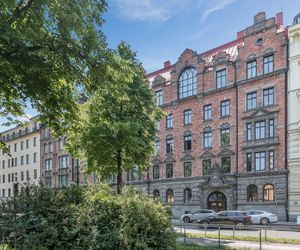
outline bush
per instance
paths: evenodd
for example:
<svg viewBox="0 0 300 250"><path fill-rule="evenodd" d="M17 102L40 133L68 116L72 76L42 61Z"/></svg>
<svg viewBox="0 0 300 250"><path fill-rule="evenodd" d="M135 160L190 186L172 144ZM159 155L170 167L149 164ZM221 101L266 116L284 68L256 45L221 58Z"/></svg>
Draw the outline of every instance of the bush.
<svg viewBox="0 0 300 250"><path fill-rule="evenodd" d="M72 187L57 191L51 191L41 187L34 191L27 190L1 206L0 217L9 246L18 249L87 249L113 250L118 249L130 250L165 249L175 249L175 237L172 229L170 217L163 205L137 192L131 188L125 189L121 195L115 195L108 186L102 185L85 188Z"/></svg>

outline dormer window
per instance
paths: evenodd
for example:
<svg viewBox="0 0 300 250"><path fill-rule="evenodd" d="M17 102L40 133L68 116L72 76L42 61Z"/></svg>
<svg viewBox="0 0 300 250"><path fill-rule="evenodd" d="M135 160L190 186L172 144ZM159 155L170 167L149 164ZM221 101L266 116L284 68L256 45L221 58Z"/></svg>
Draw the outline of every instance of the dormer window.
<svg viewBox="0 0 300 250"><path fill-rule="evenodd" d="M179 99L185 98L196 94L197 92L197 87L196 70L193 68L188 68L182 72L179 78Z"/></svg>

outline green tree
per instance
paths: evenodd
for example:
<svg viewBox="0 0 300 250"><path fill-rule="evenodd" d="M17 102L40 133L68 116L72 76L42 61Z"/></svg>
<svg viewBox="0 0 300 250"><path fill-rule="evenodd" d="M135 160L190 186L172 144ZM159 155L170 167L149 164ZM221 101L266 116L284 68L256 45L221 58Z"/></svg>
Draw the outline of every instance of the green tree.
<svg viewBox="0 0 300 250"><path fill-rule="evenodd" d="M101 81L101 88L97 88L90 94L89 99L81 108L78 114L77 122L72 125L68 133L68 147L71 152L84 160L87 172L97 172L103 178L107 178L113 174L117 174L117 190L120 194L122 183L122 173L131 169L136 165L143 171L148 165L149 161L149 157L153 152L153 144L155 137L157 121L161 118L161 113L160 109L156 107L152 91L146 78L144 70L138 61L135 54L128 45L122 42L114 53L112 53L109 61L106 65L106 75L99 78L95 75L95 82Z"/></svg>
<svg viewBox="0 0 300 250"><path fill-rule="evenodd" d="M0 117L8 119L8 124L16 122L12 117L24 115L24 108L28 102L41 114L42 120L56 129L68 125L63 122L74 117L77 107L76 103L78 96L76 89L76 83L89 88L91 75L94 67L101 64L106 48L105 38L100 29L103 22L102 15L106 8L106 0L65 0L61 1L49 0L6 0L0 2L0 108Z"/></svg>

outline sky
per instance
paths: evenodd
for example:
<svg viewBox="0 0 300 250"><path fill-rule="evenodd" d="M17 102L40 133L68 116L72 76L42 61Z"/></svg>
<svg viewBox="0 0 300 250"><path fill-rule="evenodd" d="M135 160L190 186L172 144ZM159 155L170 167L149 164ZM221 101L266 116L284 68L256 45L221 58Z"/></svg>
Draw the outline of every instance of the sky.
<svg viewBox="0 0 300 250"><path fill-rule="evenodd" d="M122 40L128 42L135 51L137 51L139 59L148 73L163 67L163 62L169 60L174 64L187 47L200 53L235 39L237 32L253 24L253 16L260 11L265 11L268 18L274 16L282 10L284 14L284 26L291 25L293 20L294 16L300 12L300 0L108 0L108 10L104 17L106 22L102 28L107 37L108 45L113 48Z"/></svg>
<svg viewBox="0 0 300 250"><path fill-rule="evenodd" d="M107 38L108 47L115 48L120 41L125 41L130 44L132 49L136 51L139 59L148 73L155 71L163 67L163 63L169 60L174 64L187 47L200 53L236 39L236 33L253 24L253 17L257 12L265 11L268 18L274 16L279 12L283 10L284 26L291 25L294 17L300 12L300 0L107 0L108 4L107 12L104 15L105 23L102 29ZM31 108L26 109L27 117L36 116L36 111ZM0 125L0 132L9 128ZM0 117L0 124L4 121ZM19 119L27 120L22 117Z"/></svg>

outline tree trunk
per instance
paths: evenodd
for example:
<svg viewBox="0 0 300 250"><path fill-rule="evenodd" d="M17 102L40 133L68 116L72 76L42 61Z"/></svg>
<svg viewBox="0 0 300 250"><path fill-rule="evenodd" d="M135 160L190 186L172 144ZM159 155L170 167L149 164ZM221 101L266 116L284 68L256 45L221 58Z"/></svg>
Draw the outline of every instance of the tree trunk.
<svg viewBox="0 0 300 250"><path fill-rule="evenodd" d="M117 194L120 194L121 193L122 183L122 171L121 167L122 161L121 154L121 150L118 150L116 159L117 161Z"/></svg>

